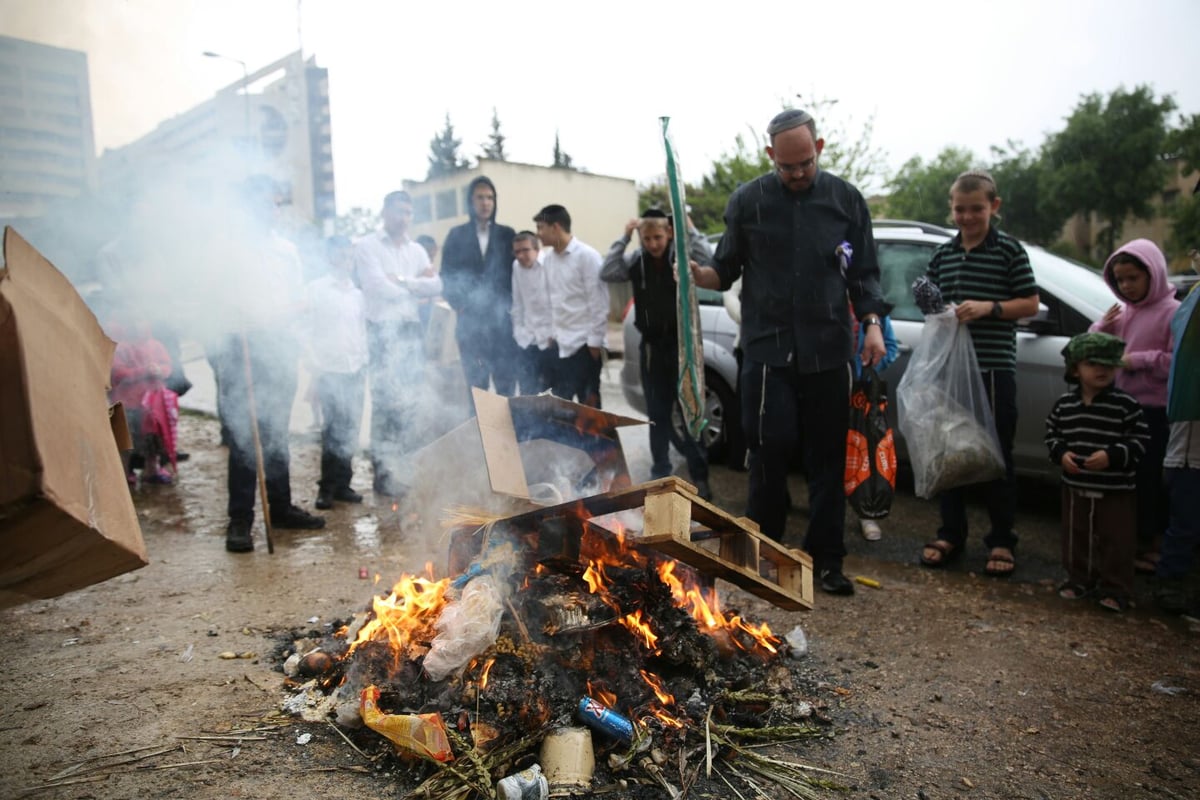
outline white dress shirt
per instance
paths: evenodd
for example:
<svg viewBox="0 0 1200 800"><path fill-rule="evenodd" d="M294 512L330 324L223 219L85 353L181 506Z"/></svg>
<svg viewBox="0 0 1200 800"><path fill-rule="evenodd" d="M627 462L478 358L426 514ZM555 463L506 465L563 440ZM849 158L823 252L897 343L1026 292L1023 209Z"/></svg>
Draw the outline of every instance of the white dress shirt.
<svg viewBox="0 0 1200 800"><path fill-rule="evenodd" d="M365 303L363 294L354 283L348 273L326 275L313 281L308 286L307 329L305 333L307 360L314 373L354 374L367 365L368 357L365 323Z"/></svg>
<svg viewBox="0 0 1200 800"><path fill-rule="evenodd" d="M547 273L552 312L554 338L557 342L560 358L567 358L573 355L582 347L605 347L609 301L608 287L599 277L602 261L600 254L592 247L573 237L561 253L549 248L543 249L541 257Z"/></svg>
<svg viewBox="0 0 1200 800"><path fill-rule="evenodd" d="M513 297L512 314L513 336L519 346L523 349L535 344L541 350L547 349L553 336L553 318L547 272L539 254L532 266L525 268L514 259L512 267L512 293Z"/></svg>
<svg viewBox="0 0 1200 800"><path fill-rule="evenodd" d="M422 246L407 238L398 246L384 230L365 235L356 242L354 250L356 274L365 298L366 317L369 322L419 322L417 297L434 297L442 292L441 278L436 274L431 277L420 277L431 267L428 255ZM398 285L391 277L403 279L405 285Z"/></svg>

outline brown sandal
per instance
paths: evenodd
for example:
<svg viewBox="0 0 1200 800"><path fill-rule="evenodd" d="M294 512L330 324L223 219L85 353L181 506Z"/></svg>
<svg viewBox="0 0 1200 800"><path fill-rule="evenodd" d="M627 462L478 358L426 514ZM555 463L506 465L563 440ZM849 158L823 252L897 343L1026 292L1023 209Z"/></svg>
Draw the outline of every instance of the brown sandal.
<svg viewBox="0 0 1200 800"><path fill-rule="evenodd" d="M1000 554L996 554L996 550L1008 548L993 548L989 555L983 571L984 574L990 577L1002 578L1006 578L1011 576L1015 570L1015 561L1011 553ZM994 564L1000 564L1009 565L1005 568L998 568L991 566Z"/></svg>
<svg viewBox="0 0 1200 800"><path fill-rule="evenodd" d="M920 563L924 566L930 568L941 568L955 561L961 554L962 548L957 546L945 539L937 539L924 544L920 559ZM930 557L925 551L931 550L939 554L935 557Z"/></svg>

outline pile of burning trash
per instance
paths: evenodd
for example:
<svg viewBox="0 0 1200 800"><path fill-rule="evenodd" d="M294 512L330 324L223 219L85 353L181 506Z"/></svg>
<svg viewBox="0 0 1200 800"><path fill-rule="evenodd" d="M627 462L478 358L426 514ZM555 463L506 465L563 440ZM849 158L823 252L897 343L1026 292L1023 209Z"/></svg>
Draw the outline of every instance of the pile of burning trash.
<svg viewBox="0 0 1200 800"><path fill-rule="evenodd" d="M577 517L539 518L535 524L477 518L465 528L462 515L449 560L452 577L406 576L340 629L324 638L289 639L284 670L294 694L284 704L285 711L311 721L335 720L344 729L369 729L393 744L413 782L411 797L437 798L582 796L610 791L621 797L681 797L701 786L725 795L733 785L749 791L770 780L797 797L813 797L829 776L799 763L766 755L757 745L829 734L828 719L815 699L816 681L803 674L800 649L762 625L722 608L712 583L690 567L637 544L637 538Z"/></svg>

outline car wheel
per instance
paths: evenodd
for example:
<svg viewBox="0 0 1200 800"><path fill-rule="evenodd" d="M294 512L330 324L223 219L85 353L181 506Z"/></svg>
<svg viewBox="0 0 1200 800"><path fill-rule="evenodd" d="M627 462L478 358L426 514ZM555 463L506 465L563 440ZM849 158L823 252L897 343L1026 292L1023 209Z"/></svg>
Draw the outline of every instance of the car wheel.
<svg viewBox="0 0 1200 800"><path fill-rule="evenodd" d="M710 463L726 462L731 468L740 470L745 468L745 446L740 425L739 407L736 394L721 377L711 370L705 370L705 416L708 422L700 435L701 444L705 447ZM672 421L676 434L682 438L684 428L681 409L677 404L673 411Z"/></svg>

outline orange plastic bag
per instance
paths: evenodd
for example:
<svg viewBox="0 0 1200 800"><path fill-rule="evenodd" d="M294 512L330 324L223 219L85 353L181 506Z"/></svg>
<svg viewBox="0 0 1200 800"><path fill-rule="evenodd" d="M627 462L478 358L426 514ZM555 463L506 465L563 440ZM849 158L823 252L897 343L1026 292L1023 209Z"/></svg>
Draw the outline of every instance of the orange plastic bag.
<svg viewBox="0 0 1200 800"><path fill-rule="evenodd" d="M376 686L372 685L363 689L360 698L360 710L363 721L370 728L392 741L400 751L441 762L448 762L454 760L441 714L422 714L394 715L385 713L377 707L380 691Z"/></svg>

